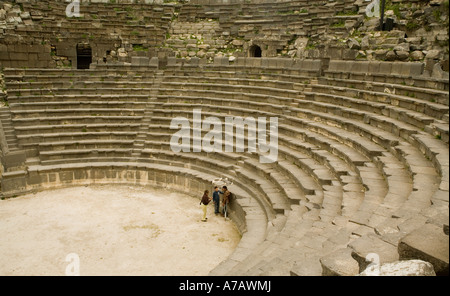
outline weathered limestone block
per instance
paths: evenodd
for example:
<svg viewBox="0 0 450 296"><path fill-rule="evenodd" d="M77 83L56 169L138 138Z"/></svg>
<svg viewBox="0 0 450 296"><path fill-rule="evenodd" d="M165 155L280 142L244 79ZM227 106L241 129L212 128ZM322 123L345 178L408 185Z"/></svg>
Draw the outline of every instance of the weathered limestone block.
<svg viewBox="0 0 450 296"><path fill-rule="evenodd" d="M407 260L403 261L399 261L390 263L386 263L381 265L374 264L369 266L366 270L359 274L359 276L435 276L436 274L431 263L420 260Z"/></svg>
<svg viewBox="0 0 450 296"><path fill-rule="evenodd" d="M377 255L381 264L384 263L396 261L400 258L397 251L397 247L382 240L374 234L369 234L359 238L352 242L348 246L353 250L352 257L358 262L360 267L360 271L362 271L371 263L366 258L370 257L372 253Z"/></svg>
<svg viewBox="0 0 450 296"><path fill-rule="evenodd" d="M361 49L361 45L360 44L356 39L352 38L350 38L347 42L348 47L351 49L357 49L357 50Z"/></svg>
<svg viewBox="0 0 450 296"><path fill-rule="evenodd" d="M398 252L401 259L418 259L426 261L432 264L437 275L448 275L449 261L449 236L445 234L443 228L433 224L425 224L425 225L405 236L400 242L398 246Z"/></svg>
<svg viewBox="0 0 450 296"><path fill-rule="evenodd" d="M402 61L407 60L409 57L409 52L407 51L396 51L397 58Z"/></svg>
<svg viewBox="0 0 450 296"><path fill-rule="evenodd" d="M292 276L320 276L322 273L322 269L321 264L319 258L313 257L309 257L298 261L297 260L290 272L291 277Z"/></svg>
<svg viewBox="0 0 450 296"><path fill-rule="evenodd" d="M6 11L4 9L0 9L0 20L4 20L6 16Z"/></svg>
<svg viewBox="0 0 450 296"><path fill-rule="evenodd" d="M224 65L229 65L229 61L228 57L215 57L214 60L214 64L223 66Z"/></svg>
<svg viewBox="0 0 450 296"><path fill-rule="evenodd" d="M2 177L1 184L2 192L11 192L13 193L22 191L26 189L26 176L27 172L25 171L19 170L21 171L17 171L5 173Z"/></svg>
<svg viewBox="0 0 450 296"><path fill-rule="evenodd" d="M425 58L428 59L439 59L441 55L441 51L439 50L429 50L427 53Z"/></svg>
<svg viewBox="0 0 450 296"><path fill-rule="evenodd" d="M149 58L147 57L131 57L131 61L132 65L148 66L149 64Z"/></svg>
<svg viewBox="0 0 450 296"><path fill-rule="evenodd" d="M415 61L423 60L424 56L423 52L419 50L417 50L413 51L410 55L411 59Z"/></svg>
<svg viewBox="0 0 450 296"><path fill-rule="evenodd" d="M388 51L385 56L386 60L389 61L393 61L397 59L397 56L395 52L393 51Z"/></svg>
<svg viewBox="0 0 450 296"><path fill-rule="evenodd" d="M25 163L26 159L26 155L24 152L20 151L16 152L11 152L2 158L2 163L4 167L4 169L8 169L9 168L22 166Z"/></svg>
<svg viewBox="0 0 450 296"><path fill-rule="evenodd" d="M352 249L348 248L344 248L335 251L320 259L320 262L322 266L322 276L353 276L359 274L359 265L357 261L352 257Z"/></svg>

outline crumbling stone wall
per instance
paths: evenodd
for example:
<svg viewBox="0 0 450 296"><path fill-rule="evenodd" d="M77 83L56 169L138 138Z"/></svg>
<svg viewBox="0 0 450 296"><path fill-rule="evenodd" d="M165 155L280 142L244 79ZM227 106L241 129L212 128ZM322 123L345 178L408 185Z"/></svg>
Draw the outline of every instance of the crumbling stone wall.
<svg viewBox="0 0 450 296"><path fill-rule="evenodd" d="M145 0L134 1L122 0L96 0L82 1L80 5L80 15L71 17L66 14L68 3L62 0L58 1L17 0L13 1L0 1L0 62L3 67L41 67L45 68L64 67L77 67L77 44L88 45L92 50L92 62L113 60L130 61L132 56L156 56L163 44L174 7L179 1Z"/></svg>
<svg viewBox="0 0 450 296"><path fill-rule="evenodd" d="M438 62L444 71L448 71L448 27L449 21L448 0L431 0L415 1L387 0L385 18L392 21L392 30L382 32L378 29L380 21L379 17L369 17L366 13L367 1L359 0L331 1L320 0L308 1L294 0L290 1L264 0L254 1L232 0L84 0L81 5L81 18L69 18L65 15L66 1L16 0L12 1L0 1L0 63L5 67L77 67L77 44L89 45L92 49L92 63L130 62L133 57L161 58L174 57L189 59L193 57L206 58L213 62L214 57L251 57L252 48L259 46L262 57L278 57L308 59L319 59Z"/></svg>

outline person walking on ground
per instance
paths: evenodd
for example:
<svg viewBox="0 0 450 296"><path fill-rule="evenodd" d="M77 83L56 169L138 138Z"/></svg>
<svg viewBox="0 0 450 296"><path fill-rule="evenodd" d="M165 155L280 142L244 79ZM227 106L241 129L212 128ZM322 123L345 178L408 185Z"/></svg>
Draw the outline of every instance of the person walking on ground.
<svg viewBox="0 0 450 296"><path fill-rule="evenodd" d="M201 204L203 213L202 222L206 222L207 220L207 206L212 199L213 198L209 197L209 191L207 190L205 190L204 194L201 200Z"/></svg>
<svg viewBox="0 0 450 296"><path fill-rule="evenodd" d="M215 213L216 215L220 213L219 209L220 207L220 197L219 193L222 194L223 194L223 192L219 190L218 186L215 186L213 194L213 198Z"/></svg>
<svg viewBox="0 0 450 296"><path fill-rule="evenodd" d="M227 187L228 186L222 186L223 198L222 202L223 212L224 217L227 213L227 206L229 202L230 192Z"/></svg>

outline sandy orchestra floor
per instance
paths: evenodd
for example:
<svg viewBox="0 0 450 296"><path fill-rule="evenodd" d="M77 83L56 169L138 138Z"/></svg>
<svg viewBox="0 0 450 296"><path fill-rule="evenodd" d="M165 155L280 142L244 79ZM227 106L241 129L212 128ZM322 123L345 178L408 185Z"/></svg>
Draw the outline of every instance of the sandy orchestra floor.
<svg viewBox="0 0 450 296"><path fill-rule="evenodd" d="M201 222L201 210L198 199L189 196L160 189L122 185L93 185L51 190L0 201L0 275L66 275L66 269L73 271L74 259L65 257L74 252L79 259L79 274L83 276L94 275L205 275L233 252L240 239L240 235L232 221L214 215L212 202L208 208L208 223Z"/></svg>

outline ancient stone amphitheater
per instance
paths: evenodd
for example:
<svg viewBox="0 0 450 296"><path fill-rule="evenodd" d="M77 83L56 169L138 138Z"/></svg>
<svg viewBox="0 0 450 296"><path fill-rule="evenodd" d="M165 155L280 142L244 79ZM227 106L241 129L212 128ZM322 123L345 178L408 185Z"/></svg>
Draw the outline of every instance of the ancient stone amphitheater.
<svg viewBox="0 0 450 296"><path fill-rule="evenodd" d="M43 0L0 1L0 65L2 69L0 121L1 163L1 194L3 199L56 187L96 183L122 183L166 187L198 196L217 177L233 179L232 191L238 196L230 214L243 236L234 254L209 274L214 275L356 275L369 265L368 255L376 253L382 263L411 259L420 259L431 263L437 274L448 274L449 164L448 1L386 1L386 30L378 30L379 18L367 16L367 1L343 0L242 1L238 0L144 1L99 0L81 1L79 15L69 17L66 13L68 2ZM278 118L278 160L273 163L260 163L258 153L217 152L175 153L170 146L172 119L180 116L193 120L193 109L201 109L203 117L214 116L223 120L228 116Z"/></svg>

